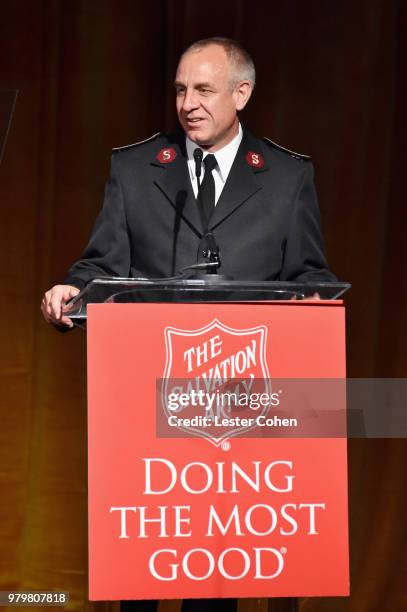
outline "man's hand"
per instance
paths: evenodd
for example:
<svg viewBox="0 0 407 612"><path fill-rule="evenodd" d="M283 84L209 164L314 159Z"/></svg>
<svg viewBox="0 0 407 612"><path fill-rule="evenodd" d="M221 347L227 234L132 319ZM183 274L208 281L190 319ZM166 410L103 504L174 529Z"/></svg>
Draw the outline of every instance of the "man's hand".
<svg viewBox="0 0 407 612"><path fill-rule="evenodd" d="M69 327L73 327L73 323L69 317L64 314L64 309L65 303L71 299L79 293L79 289L73 286L67 285L56 285L46 292L41 303L41 310L46 321L55 325L63 325Z"/></svg>
<svg viewBox="0 0 407 612"><path fill-rule="evenodd" d="M306 300L313 301L317 301L321 300L320 294L317 292L310 296L305 298Z"/></svg>

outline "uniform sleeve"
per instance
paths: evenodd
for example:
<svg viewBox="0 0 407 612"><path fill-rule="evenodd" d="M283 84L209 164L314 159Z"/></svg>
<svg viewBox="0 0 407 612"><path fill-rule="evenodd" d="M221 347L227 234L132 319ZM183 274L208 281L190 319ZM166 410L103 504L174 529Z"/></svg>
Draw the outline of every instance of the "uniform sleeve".
<svg viewBox="0 0 407 612"><path fill-rule="evenodd" d="M312 162L304 162L304 171L300 183L290 222L288 234L285 245L283 264L280 279L285 281L306 282L333 282L337 280L334 274L329 270L325 256L320 224L320 215L314 183L314 175Z"/></svg>
<svg viewBox="0 0 407 612"><path fill-rule="evenodd" d="M130 272L131 249L122 191L118 169L116 155L111 157L111 168L110 177L105 189L104 202L93 229L90 240L82 256L70 269L63 283L75 286L81 290L90 279L102 276L113 276L128 277Z"/></svg>

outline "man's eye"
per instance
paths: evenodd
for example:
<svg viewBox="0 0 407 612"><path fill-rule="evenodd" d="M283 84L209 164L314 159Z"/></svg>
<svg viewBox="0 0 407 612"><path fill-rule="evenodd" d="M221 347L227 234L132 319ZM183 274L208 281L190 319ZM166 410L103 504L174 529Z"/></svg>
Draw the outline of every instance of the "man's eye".
<svg viewBox="0 0 407 612"><path fill-rule="evenodd" d="M176 94L179 95L184 95L185 93L185 89L183 88L176 88Z"/></svg>

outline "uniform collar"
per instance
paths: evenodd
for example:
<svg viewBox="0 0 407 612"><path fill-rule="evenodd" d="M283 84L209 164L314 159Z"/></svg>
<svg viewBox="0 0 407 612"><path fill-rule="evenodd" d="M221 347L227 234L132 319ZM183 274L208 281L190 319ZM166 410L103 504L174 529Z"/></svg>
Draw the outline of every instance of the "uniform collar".
<svg viewBox="0 0 407 612"><path fill-rule="evenodd" d="M219 170L219 174L224 184L227 179L243 137L243 131L239 122L239 129L238 133L234 139L222 148L215 152L214 154L216 158ZM195 168L195 163L193 155L194 150L199 146L186 136L186 148L188 160L188 166L191 178L192 181L196 179ZM204 150L203 150L203 160L209 154Z"/></svg>

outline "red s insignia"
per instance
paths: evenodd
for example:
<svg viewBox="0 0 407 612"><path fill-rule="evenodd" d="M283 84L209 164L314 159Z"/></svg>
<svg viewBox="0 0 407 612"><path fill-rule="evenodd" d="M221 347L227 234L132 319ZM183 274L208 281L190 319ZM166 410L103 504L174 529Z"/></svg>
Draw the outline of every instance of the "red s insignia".
<svg viewBox="0 0 407 612"><path fill-rule="evenodd" d="M156 158L159 162L164 164L172 162L175 158L176 158L177 154L174 148L170 147L171 148L164 148L160 150L156 157Z"/></svg>
<svg viewBox="0 0 407 612"><path fill-rule="evenodd" d="M256 168L261 168L264 166L265 162L263 157L260 153L252 152L254 151L249 151L246 155L246 160L249 165Z"/></svg>

